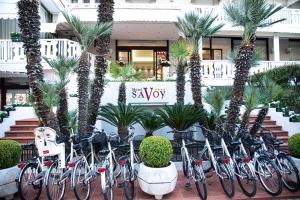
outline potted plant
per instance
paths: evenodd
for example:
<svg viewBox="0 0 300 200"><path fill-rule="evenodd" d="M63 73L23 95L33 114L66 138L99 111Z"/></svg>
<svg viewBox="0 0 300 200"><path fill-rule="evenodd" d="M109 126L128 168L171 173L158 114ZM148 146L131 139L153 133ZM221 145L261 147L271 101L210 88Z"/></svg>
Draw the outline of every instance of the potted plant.
<svg viewBox="0 0 300 200"><path fill-rule="evenodd" d="M162 196L171 192L175 189L178 174L174 163L170 161L172 157L173 151L171 143L165 138L161 136L150 136L143 140L140 146L140 152L139 152L142 162L140 165L138 172L138 182L142 191L151 195L155 195L155 199L162 199Z"/></svg>
<svg viewBox="0 0 300 200"><path fill-rule="evenodd" d="M20 170L16 165L20 160L21 156L21 148L20 144L15 141L9 140L0 140L0 198L13 199L13 195L17 192L17 187L15 182L15 178L17 177Z"/></svg>
<svg viewBox="0 0 300 200"><path fill-rule="evenodd" d="M3 118L7 118L8 117L8 113L5 111L0 111L0 123L4 122L3 121Z"/></svg>
<svg viewBox="0 0 300 200"><path fill-rule="evenodd" d="M289 136L288 143L288 148L290 152L293 157L292 157L298 169L300 170L300 133L297 133L295 134L290 137Z"/></svg>
<svg viewBox="0 0 300 200"><path fill-rule="evenodd" d="M22 41L21 36L21 34L16 32L12 32L11 34L10 32L10 37L13 43L14 42L21 42Z"/></svg>
<svg viewBox="0 0 300 200"><path fill-rule="evenodd" d="M149 112L145 112L141 117L140 123L143 128L145 129L146 133L146 137L152 136L154 131L155 131L163 127L163 123L161 117L155 114L156 113Z"/></svg>
<svg viewBox="0 0 300 200"><path fill-rule="evenodd" d="M118 133L121 138L127 137L129 132L128 129L129 127L139 122L139 119L143 112L143 111L140 107L134 106L130 104L127 105L123 103L118 103L118 105L114 105L110 103L105 106L102 106L99 113L100 117L100 120L104 121L118 128Z"/></svg>

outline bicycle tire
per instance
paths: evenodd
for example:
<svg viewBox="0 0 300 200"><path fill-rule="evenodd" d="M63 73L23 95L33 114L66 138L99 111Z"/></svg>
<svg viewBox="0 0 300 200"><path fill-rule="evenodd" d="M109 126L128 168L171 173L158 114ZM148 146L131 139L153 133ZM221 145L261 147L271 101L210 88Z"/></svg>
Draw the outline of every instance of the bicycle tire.
<svg viewBox="0 0 300 200"><path fill-rule="evenodd" d="M300 181L299 172L294 162L291 158L291 157L284 153L279 153L277 156L276 164L277 164L279 168L279 163L277 163L281 158L286 159L286 160L290 165L292 168L291 170L295 172L296 173L292 176L297 180L294 183L290 184L289 184L290 182L286 180L285 180L284 176L285 177L283 173L281 173L282 179L284 185L289 191L294 192L298 191L300 187ZM282 167L282 164L281 165Z"/></svg>
<svg viewBox="0 0 300 200"><path fill-rule="evenodd" d="M79 176L82 175L84 176L85 175L80 172L79 173L79 169L81 171L83 169L84 171L83 173L88 173L87 172L87 167L85 162L81 159L76 164L73 170L73 172L71 176L71 186L77 200L88 200L90 198L91 186L90 182L89 180L85 181L86 180L81 181L80 180L78 184L75 180L77 179L76 175L78 170ZM79 192L76 186L80 183L81 184L80 186L86 187L87 191L83 198L79 195Z"/></svg>
<svg viewBox="0 0 300 200"><path fill-rule="evenodd" d="M208 149L206 149L204 153L203 153L201 158L198 159L201 159L203 162L202 166L204 173L206 173L212 170L213 169L213 165L208 152Z"/></svg>
<svg viewBox="0 0 300 200"><path fill-rule="evenodd" d="M22 200L30 200L28 199L38 200L40 196L42 189L43 181L41 180L39 181L38 186L34 186L32 183L33 190L37 192L36 193L32 192L30 194L30 198L25 198L24 191L23 191L25 188L23 190L22 183L25 177L25 173L29 168L38 170L37 171L37 173L40 173L41 171L40 167L39 169L37 163L29 163L24 166L24 167L21 171L18 180L18 192ZM29 191L27 187L27 192ZM36 176L37 175L33 176L36 177Z"/></svg>
<svg viewBox="0 0 300 200"><path fill-rule="evenodd" d="M206 180L204 174L204 172L200 173L197 169L198 166L193 165L193 168L195 176L195 186L199 196L201 199L202 200L206 200L207 198L207 191ZM203 169L199 169L202 170L203 172ZM200 165L199 167L201 167ZM202 191L201 189L202 187Z"/></svg>
<svg viewBox="0 0 300 200"><path fill-rule="evenodd" d="M129 200L133 200L134 198L134 180L131 180L132 172L131 167L129 162L126 162L126 165L123 167L126 167L126 173L128 170L128 174L125 173L123 179L124 183L123 181L123 188L125 195L126 199Z"/></svg>
<svg viewBox="0 0 300 200"><path fill-rule="evenodd" d="M283 184L281 179L281 175L274 162L266 156L259 156L255 164L255 168L257 173L258 173L258 177L262 186L264 187L265 191L273 196L275 196L279 195L282 191ZM278 188L277 190L273 191L268 188L262 178L262 173L270 170L268 168L262 169L262 170L261 174L258 170L259 170L259 166L258 165L264 164L263 166L266 167L266 165L263 163L270 164L271 168L273 168L273 169L277 176L277 181L275 180L277 182Z"/></svg>
<svg viewBox="0 0 300 200"><path fill-rule="evenodd" d="M103 188L102 186L102 191L104 199L105 200L113 200L114 198L114 193L112 184L110 180L110 173L109 166L107 166L105 172L104 172L106 177L105 178L106 182L104 186ZM101 184L103 184L102 182Z"/></svg>
<svg viewBox="0 0 300 200"><path fill-rule="evenodd" d="M237 161L237 165L235 167L236 173L238 174L236 177L241 189L246 196L251 197L255 196L255 195L257 191L256 180L255 173L253 177L251 169L253 169L250 165L249 163L245 163L242 161ZM242 175L246 176L247 182L251 182L250 183L252 186L250 190L251 191L247 190L246 186L245 185L247 184L242 183L242 180L245 178L242 178L238 175L244 176ZM241 164L247 167L238 167L238 164ZM244 174L241 174L242 173Z"/></svg>
<svg viewBox="0 0 300 200"><path fill-rule="evenodd" d="M185 153L182 153L182 165L184 176L188 177L186 176L188 176L188 171L187 173L188 169L188 163Z"/></svg>
<svg viewBox="0 0 300 200"><path fill-rule="evenodd" d="M52 193L51 195L50 191L54 191L49 188L50 183L49 183L51 176L51 172L57 168L58 166L58 162L54 162L47 171L45 180L46 192L48 199L49 200L59 200L63 199L65 193L66 187L66 180L64 180L62 184L62 188L58 188L61 190L61 194L57 196L60 198L53 198ZM55 191L54 192L55 197L58 197L55 195L59 194L57 190ZM60 174L59 172L59 178L61 177L61 173L65 172L61 169L62 170Z"/></svg>
<svg viewBox="0 0 300 200"><path fill-rule="evenodd" d="M227 165L228 164L219 163L217 164L218 172L218 173L222 175L223 174L226 176L224 177L219 177L220 182L223 190L228 197L230 198L234 196L235 192L235 187L234 178L232 174L231 174ZM229 180L229 184L225 183L224 180L225 178ZM228 190L226 187L226 185L230 186L231 189Z"/></svg>

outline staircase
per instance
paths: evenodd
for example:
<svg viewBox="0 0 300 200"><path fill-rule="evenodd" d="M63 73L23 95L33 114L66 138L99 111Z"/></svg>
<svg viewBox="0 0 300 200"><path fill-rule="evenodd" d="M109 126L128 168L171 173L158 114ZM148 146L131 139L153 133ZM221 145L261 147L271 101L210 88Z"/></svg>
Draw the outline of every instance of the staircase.
<svg viewBox="0 0 300 200"><path fill-rule="evenodd" d="M26 144L30 143L34 141L34 129L38 127L39 123L40 122L36 119L26 119L22 120L17 120L15 125L14 125L10 127L10 131L6 132L5 133L5 137L2 139L10 140L14 140L20 143L21 144Z"/></svg>
<svg viewBox="0 0 300 200"><path fill-rule="evenodd" d="M270 116L266 116L262 125L262 127L269 129L276 135L278 139L281 139L284 143L281 145L280 145L283 149L287 149L288 147L288 132L283 130L282 127L283 126L276 125L276 121L273 120L272 121ZM255 120L257 116L250 116L250 122L249 120L250 127L252 126L255 121Z"/></svg>

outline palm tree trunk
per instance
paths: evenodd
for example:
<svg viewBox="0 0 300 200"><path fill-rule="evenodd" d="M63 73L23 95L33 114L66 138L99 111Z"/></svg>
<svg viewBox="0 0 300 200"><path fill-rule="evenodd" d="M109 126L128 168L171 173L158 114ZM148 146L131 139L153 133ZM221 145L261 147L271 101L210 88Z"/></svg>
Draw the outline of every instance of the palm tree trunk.
<svg viewBox="0 0 300 200"><path fill-rule="evenodd" d="M97 52L100 53L96 56L95 65L95 77L94 81L92 85L91 96L89 103L88 129L91 130L89 127L90 127L96 123L96 120L97 114L101 101L104 91L104 80L108 65L107 62L106 57L109 51L110 41L110 35L105 35L107 36L101 36L99 37L97 43L98 41ZM100 3L98 7L98 22L109 22L113 21L114 4L114 0L106 0L104 1L100 1Z"/></svg>
<svg viewBox="0 0 300 200"><path fill-rule="evenodd" d="M66 141L66 139L64 135L58 130L60 130L58 120L55 114L53 113L55 112L50 111L48 116L49 122L50 127L51 127L55 130L56 130L57 135L59 136L62 141Z"/></svg>
<svg viewBox="0 0 300 200"><path fill-rule="evenodd" d="M203 107L202 103L201 84L201 79L200 58L198 53L193 53L190 58L190 70L191 70L190 74L191 82L191 86L192 96L194 101L194 105L199 108L201 108Z"/></svg>
<svg viewBox="0 0 300 200"><path fill-rule="evenodd" d="M127 136L128 136L129 133L128 128L129 127L118 127L118 133L120 138L123 139Z"/></svg>
<svg viewBox="0 0 300 200"><path fill-rule="evenodd" d="M185 67L183 63L181 62L183 61L180 61L178 62L177 71L176 85L177 89L176 91L177 103L179 103L184 104L185 88L185 76L184 69Z"/></svg>
<svg viewBox="0 0 300 200"><path fill-rule="evenodd" d="M254 39L250 44L246 45L241 45L238 54L237 60L235 66L236 70L235 71L235 75L231 100L229 106L227 119L226 128L225 126L226 131L230 133L234 133L236 122L238 118L240 109L240 106L242 102L246 83L248 79L249 72L251 65L253 55L254 47Z"/></svg>
<svg viewBox="0 0 300 200"><path fill-rule="evenodd" d="M264 106L259 112L259 113L256 119L255 118L255 122L250 130L250 134L252 135L256 135L257 132L261 126L264 120L268 113L269 108L268 106Z"/></svg>
<svg viewBox="0 0 300 200"><path fill-rule="evenodd" d="M243 115L241 124L240 129L240 130L245 129L249 128L248 127L250 114L246 111L245 111Z"/></svg>
<svg viewBox="0 0 300 200"><path fill-rule="evenodd" d="M59 105L58 105L56 114L58 121L61 133L68 139L70 134L70 132L68 128L67 128L69 123L68 122L68 107L67 92L65 88L63 88L59 93L60 100L59 101Z"/></svg>
<svg viewBox="0 0 300 200"><path fill-rule="evenodd" d="M126 87L125 82L122 82L119 87L119 89L118 102L121 103L126 104Z"/></svg>
<svg viewBox="0 0 300 200"><path fill-rule="evenodd" d="M89 92L88 94L89 88L89 74L90 66L88 58L89 58L87 52L82 52L81 56L80 57L78 69L78 133L81 135L87 133L87 129L88 111L88 104Z"/></svg>
<svg viewBox="0 0 300 200"><path fill-rule="evenodd" d="M41 124L45 126L49 126L49 118L48 120L49 109L43 100L43 95L42 91L38 87L38 82L43 80L43 70L41 64L40 65L41 60L40 43L39 44L40 34L40 27L39 4L39 0L21 0L17 3L18 9L18 15L19 13L18 23L21 33L24 44L23 46L25 50L25 54L27 58L27 64L26 66L28 79L29 81L29 86L35 102L37 110L37 114L41 120Z"/></svg>

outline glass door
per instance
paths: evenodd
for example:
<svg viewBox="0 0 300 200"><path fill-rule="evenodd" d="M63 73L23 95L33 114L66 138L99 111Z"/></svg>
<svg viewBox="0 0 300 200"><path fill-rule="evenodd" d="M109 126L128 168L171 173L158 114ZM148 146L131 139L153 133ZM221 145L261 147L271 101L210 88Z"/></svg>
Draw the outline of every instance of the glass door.
<svg viewBox="0 0 300 200"><path fill-rule="evenodd" d="M154 69L153 69L156 81L157 80L163 80L163 68L162 63L166 61L167 61L167 51L157 50L155 50L154 53Z"/></svg>

